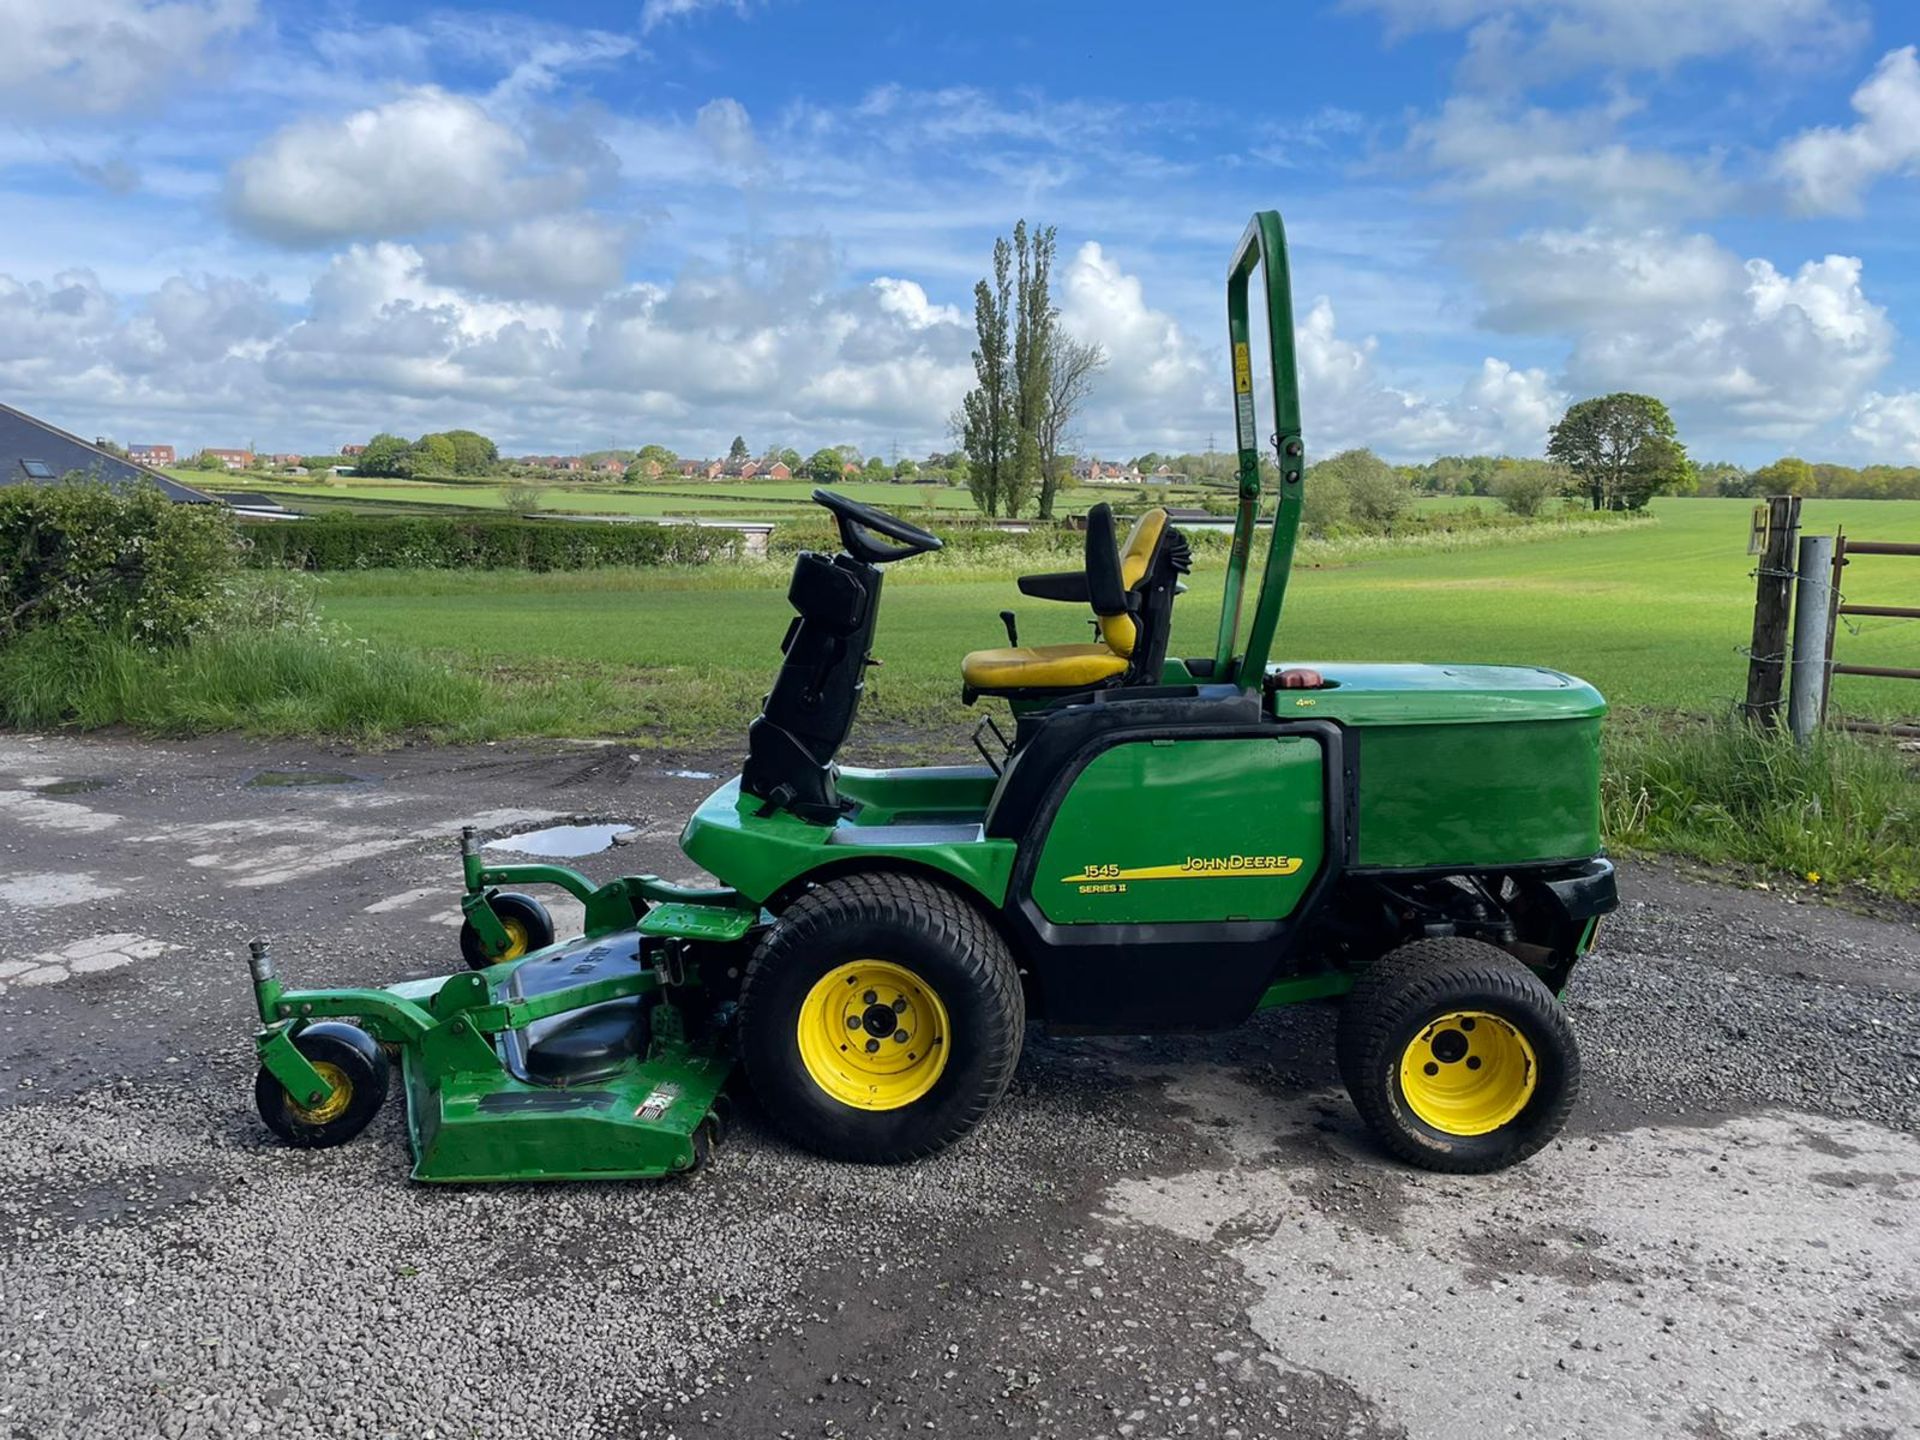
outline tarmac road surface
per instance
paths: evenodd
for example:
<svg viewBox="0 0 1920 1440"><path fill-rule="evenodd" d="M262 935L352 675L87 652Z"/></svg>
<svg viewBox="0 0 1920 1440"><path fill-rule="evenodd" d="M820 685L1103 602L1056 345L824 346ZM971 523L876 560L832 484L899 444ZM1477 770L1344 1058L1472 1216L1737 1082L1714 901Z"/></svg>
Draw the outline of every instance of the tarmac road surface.
<svg viewBox="0 0 1920 1440"><path fill-rule="evenodd" d="M680 1182L468 1189L411 1186L397 1102L357 1144L314 1154L278 1148L254 1114L245 941L265 934L294 983L381 983L456 966L457 829L465 821L499 834L572 817L622 822L639 841L580 863L598 878L637 868L690 879L674 842L684 816L732 762L564 744L352 755L291 744L9 738L0 739L0 1429L9 1440L134 1436L1109 1436L1498 1436L1892 1437L1920 1433L1920 935L1910 914L1871 919L1637 865L1623 871L1625 903L1567 997L1586 1054L1587 1094L1566 1137L1520 1170L1476 1180L1425 1176L1385 1159L1358 1123L1333 1077L1329 1007L1279 1012L1222 1037L1030 1041L1013 1094L970 1142L928 1163L887 1171L834 1166L791 1150L746 1114L712 1168ZM250 784L264 773L346 776L337 783Z"/></svg>

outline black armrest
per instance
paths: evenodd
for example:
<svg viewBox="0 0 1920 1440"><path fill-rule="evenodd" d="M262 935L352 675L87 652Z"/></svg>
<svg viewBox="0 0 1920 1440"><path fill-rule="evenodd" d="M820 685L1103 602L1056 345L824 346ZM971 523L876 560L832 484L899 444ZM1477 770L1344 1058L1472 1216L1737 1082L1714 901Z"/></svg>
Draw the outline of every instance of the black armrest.
<svg viewBox="0 0 1920 1440"><path fill-rule="evenodd" d="M1084 571L1074 571L1022 576L1016 581L1021 594L1036 598L1067 602L1088 603L1090 594L1087 577Z"/></svg>

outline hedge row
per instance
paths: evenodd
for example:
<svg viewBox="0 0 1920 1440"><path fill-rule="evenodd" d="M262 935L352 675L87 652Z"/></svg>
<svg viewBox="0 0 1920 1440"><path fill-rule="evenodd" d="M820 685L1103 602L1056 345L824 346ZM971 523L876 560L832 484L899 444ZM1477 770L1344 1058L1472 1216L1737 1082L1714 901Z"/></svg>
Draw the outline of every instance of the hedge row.
<svg viewBox="0 0 1920 1440"><path fill-rule="evenodd" d="M397 568L575 570L615 566L694 564L738 554L739 536L726 531L686 525L521 520L516 518L325 516L315 519L246 525L248 563L256 567L327 571Z"/></svg>

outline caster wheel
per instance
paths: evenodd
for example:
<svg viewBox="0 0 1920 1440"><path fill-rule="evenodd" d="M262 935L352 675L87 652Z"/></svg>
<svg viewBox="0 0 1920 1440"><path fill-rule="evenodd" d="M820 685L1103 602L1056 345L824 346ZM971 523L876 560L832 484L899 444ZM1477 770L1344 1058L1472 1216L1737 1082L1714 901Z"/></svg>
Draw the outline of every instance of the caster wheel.
<svg viewBox="0 0 1920 1440"><path fill-rule="evenodd" d="M551 945L555 938L554 925L550 914L542 903L533 897L518 892L501 892L491 896L491 907L507 932L510 942L506 952L498 955L488 954L479 934L470 921L463 922L460 934L460 949L465 962L471 969L486 969L493 965L518 958Z"/></svg>
<svg viewBox="0 0 1920 1440"><path fill-rule="evenodd" d="M713 1115L709 1114L691 1136L692 1160L682 1174L690 1175L706 1168L723 1135Z"/></svg>
<svg viewBox="0 0 1920 1440"><path fill-rule="evenodd" d="M327 1021L310 1024L293 1038L293 1044L328 1082L333 1094L310 1106L297 1101L264 1066L255 1077L255 1102L261 1118L285 1143L298 1148L326 1148L346 1143L364 1130L383 1105L389 1086L390 1064L383 1050L366 1032L346 1023Z"/></svg>

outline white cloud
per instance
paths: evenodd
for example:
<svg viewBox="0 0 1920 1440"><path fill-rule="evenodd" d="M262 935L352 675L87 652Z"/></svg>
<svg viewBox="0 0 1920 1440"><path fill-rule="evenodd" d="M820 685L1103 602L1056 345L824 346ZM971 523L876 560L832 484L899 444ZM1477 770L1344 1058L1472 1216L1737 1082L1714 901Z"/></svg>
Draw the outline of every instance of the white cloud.
<svg viewBox="0 0 1920 1440"><path fill-rule="evenodd" d="M1620 232L1597 228L1579 232L1542 231L1525 236L1488 256L1482 268L1486 323L1504 329L1576 337L1567 365L1567 383L1584 393L1628 388L1658 395L1683 412L1683 418L1714 433L1791 438L1848 412L1891 357L1895 333L1883 309L1865 296L1859 259L1832 254L1785 274L1764 258L1742 260L1708 237L1653 230Z"/></svg>
<svg viewBox="0 0 1920 1440"><path fill-rule="evenodd" d="M201 73L221 47L257 21L257 0L43 0L8 0L0 26L0 112L12 111L42 119L51 114L103 114L122 111Z"/></svg>
<svg viewBox="0 0 1920 1440"><path fill-rule="evenodd" d="M1542 369L1518 369L1496 358L1486 357L1455 397L1438 401L1387 383L1375 369L1376 339L1352 341L1339 335L1332 304L1320 296L1296 325L1296 347L1303 407L1311 446L1321 456L1362 445L1394 458L1426 458L1438 453L1498 452L1537 455L1544 447L1547 430L1564 409L1565 400Z"/></svg>
<svg viewBox="0 0 1920 1440"><path fill-rule="evenodd" d="M237 220L269 238L293 244L314 244L354 237L392 237L463 222L486 221L533 204L563 202L580 188L577 174L534 174L525 140L474 101L428 85L342 118L302 120L280 131L231 169L227 199Z"/></svg>
<svg viewBox="0 0 1920 1440"><path fill-rule="evenodd" d="M1920 172L1920 59L1911 45L1887 54L1850 99L1861 120L1848 128L1820 127L1802 133L1780 148L1775 169L1789 187L1796 206L1804 212L1859 213L1864 194L1880 177Z"/></svg>
<svg viewBox="0 0 1920 1440"><path fill-rule="evenodd" d="M1603 0L1346 0L1347 9L1381 14L1395 36L1433 30L1466 30L1468 47L1464 70L1468 79L1492 88L1512 88L1587 71L1665 71L1695 60L1740 53L1799 62L1842 53L1868 32L1860 6L1849 0Z"/></svg>
<svg viewBox="0 0 1920 1440"><path fill-rule="evenodd" d="M749 11L747 0L646 0L641 13L641 28L643 33L650 32L660 25L685 18L709 10L728 9L744 17Z"/></svg>
<svg viewBox="0 0 1920 1440"><path fill-rule="evenodd" d="M589 212L538 216L513 223L501 231L470 234L448 245L426 247L428 271L434 278L493 297L585 302L620 285L631 232Z"/></svg>
<svg viewBox="0 0 1920 1440"><path fill-rule="evenodd" d="M1876 391L1866 394L1851 420L1850 434L1864 449L1866 463L1920 463L1920 392L1908 391L1885 394Z"/></svg>
<svg viewBox="0 0 1920 1440"><path fill-rule="evenodd" d="M738 101L728 97L721 97L704 104L696 114L694 131L723 166L737 170L750 169L760 162L760 151L749 113Z"/></svg>
<svg viewBox="0 0 1920 1440"><path fill-rule="evenodd" d="M1623 217L1711 212L1721 204L1728 189L1711 162L1695 163L1665 152L1636 149L1612 137L1621 109L1566 111L1508 106L1475 96L1455 96L1433 118L1416 123L1409 133L1409 149L1427 165L1447 175L1446 191L1474 200L1507 200L1533 205L1546 198L1564 202L1583 215L1604 214Z"/></svg>

